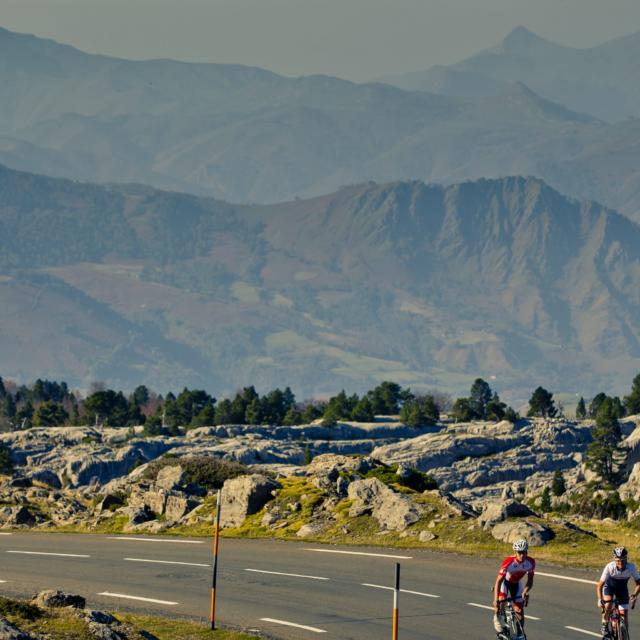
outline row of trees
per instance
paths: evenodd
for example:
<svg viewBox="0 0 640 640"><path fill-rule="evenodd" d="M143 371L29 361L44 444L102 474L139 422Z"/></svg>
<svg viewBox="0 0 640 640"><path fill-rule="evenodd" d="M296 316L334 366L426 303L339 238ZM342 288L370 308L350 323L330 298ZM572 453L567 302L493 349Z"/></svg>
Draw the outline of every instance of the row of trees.
<svg viewBox="0 0 640 640"><path fill-rule="evenodd" d="M177 396L170 392L164 397L140 385L129 395L95 384L84 398L70 390L66 383L38 379L30 386L6 382L0 376L0 421L19 427L90 423L123 426L145 424L148 433L159 433L164 430L177 433L180 426L190 428L207 425L234 424L307 424L321 417L324 425L332 425L342 419L369 423L377 415L400 415L400 420L412 427L436 423L444 411L456 422L476 420L508 420L515 422L519 417L513 408L505 404L485 380L478 378L473 382L468 396L453 400L449 395L437 392L418 395L392 381L385 381L361 396L357 394L347 395L344 390L326 401L310 400L298 403L290 388L275 389L264 395L259 395L253 386L243 388L232 397L219 401L204 390L184 388ZM599 392L588 406L581 397L576 410L576 417L597 419L600 414L614 415L617 420L625 414L640 413L640 373L633 380L631 393L622 400ZM559 414L551 392L539 386L529 400L528 416L553 417Z"/></svg>

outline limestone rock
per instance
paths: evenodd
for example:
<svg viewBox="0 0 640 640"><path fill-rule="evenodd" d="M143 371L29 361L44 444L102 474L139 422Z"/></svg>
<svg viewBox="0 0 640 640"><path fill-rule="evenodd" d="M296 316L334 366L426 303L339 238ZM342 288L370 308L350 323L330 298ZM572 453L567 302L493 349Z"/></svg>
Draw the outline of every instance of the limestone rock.
<svg viewBox="0 0 640 640"><path fill-rule="evenodd" d="M62 488L62 484L59 477L52 469L43 468L33 472L30 476L30 479L33 481L42 483L47 485L50 487L58 489Z"/></svg>
<svg viewBox="0 0 640 640"><path fill-rule="evenodd" d="M9 524L20 525L32 526L36 524L37 520L35 515L25 506L21 506L14 511L8 521Z"/></svg>
<svg viewBox="0 0 640 640"><path fill-rule="evenodd" d="M143 508L135 507L126 507L120 510L120 512L125 515L129 517L128 524L131 525L138 525L148 521L151 517L151 515L148 511Z"/></svg>
<svg viewBox="0 0 640 640"><path fill-rule="evenodd" d="M426 542L431 541L437 538L436 534L432 532L428 531L421 531L418 537L419 541L422 542Z"/></svg>
<svg viewBox="0 0 640 640"><path fill-rule="evenodd" d="M59 590L45 590L38 593L38 594L34 599L34 604L47 608L51 608L70 607L78 609L84 609L86 602L85 598L79 595L65 593Z"/></svg>
<svg viewBox="0 0 640 640"><path fill-rule="evenodd" d="M532 511L525 505L513 499L506 499L493 502L486 504L479 518L480 523L488 530L495 524L503 521L511 517L525 517L534 515Z"/></svg>
<svg viewBox="0 0 640 640"><path fill-rule="evenodd" d="M0 618L0 640L33 640L33 636L27 633L22 631L7 620L3 618Z"/></svg>
<svg viewBox="0 0 640 640"><path fill-rule="evenodd" d="M418 521L422 511L409 497L395 492L375 477L364 480L356 480L349 485L348 496L353 502L349 514L352 518L369 512L375 518L382 529L402 531L408 526Z"/></svg>
<svg viewBox="0 0 640 640"><path fill-rule="evenodd" d="M309 523L304 525L297 531L296 536L301 538L305 538L312 537L319 534L323 529L322 525L315 523Z"/></svg>
<svg viewBox="0 0 640 640"><path fill-rule="evenodd" d="M195 508L198 504L198 503L177 492L171 492L166 498L164 511L164 515L167 521L174 522L178 521Z"/></svg>
<svg viewBox="0 0 640 640"><path fill-rule="evenodd" d="M240 526L248 515L256 513L261 510L266 503L273 498L272 492L281 486L278 482L258 474L241 476L225 481L222 491L220 516L222 528Z"/></svg>
<svg viewBox="0 0 640 640"><path fill-rule="evenodd" d="M159 471L155 483L158 488L169 491L179 488L184 482L184 471L180 465L165 466Z"/></svg>
<svg viewBox="0 0 640 640"><path fill-rule="evenodd" d="M106 494L96 509L100 512L105 511L109 511L123 506L123 500L121 496L117 494Z"/></svg>
<svg viewBox="0 0 640 640"><path fill-rule="evenodd" d="M493 537L499 540L507 543L511 543L518 539L523 538L527 540L530 546L542 546L555 537L554 533L550 528L538 523L524 520L522 521L508 521L499 523L494 526L491 532Z"/></svg>

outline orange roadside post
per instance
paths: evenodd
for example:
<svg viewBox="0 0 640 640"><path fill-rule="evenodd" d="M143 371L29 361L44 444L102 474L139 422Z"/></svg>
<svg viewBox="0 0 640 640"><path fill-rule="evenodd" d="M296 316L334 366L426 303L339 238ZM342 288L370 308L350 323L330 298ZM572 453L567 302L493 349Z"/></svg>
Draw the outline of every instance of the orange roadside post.
<svg viewBox="0 0 640 640"><path fill-rule="evenodd" d="M215 599L216 589L217 571L218 549L220 523L221 501L221 497L222 489L218 490L216 508L216 517L214 537L213 550L214 559L213 566L211 593L210 618L211 626L211 630L215 630Z"/></svg>
<svg viewBox="0 0 640 640"><path fill-rule="evenodd" d="M400 564L396 562L395 571L394 603L393 608L393 621L392 640L398 640L398 615L400 583Z"/></svg>

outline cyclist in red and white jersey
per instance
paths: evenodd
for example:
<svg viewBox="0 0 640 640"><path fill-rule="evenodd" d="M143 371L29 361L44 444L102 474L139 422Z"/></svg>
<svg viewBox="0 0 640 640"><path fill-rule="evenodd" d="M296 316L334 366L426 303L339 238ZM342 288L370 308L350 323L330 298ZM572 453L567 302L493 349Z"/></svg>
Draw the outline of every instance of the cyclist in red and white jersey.
<svg viewBox="0 0 640 640"><path fill-rule="evenodd" d="M524 539L518 539L513 544L514 555L504 558L497 576L494 588L494 625L498 638L502 637L503 630L500 615L504 600L509 596L513 601L514 609L523 627L525 622L523 608L533 584L535 568L535 560L528 555L528 542ZM527 576L526 585L522 587L522 579Z"/></svg>

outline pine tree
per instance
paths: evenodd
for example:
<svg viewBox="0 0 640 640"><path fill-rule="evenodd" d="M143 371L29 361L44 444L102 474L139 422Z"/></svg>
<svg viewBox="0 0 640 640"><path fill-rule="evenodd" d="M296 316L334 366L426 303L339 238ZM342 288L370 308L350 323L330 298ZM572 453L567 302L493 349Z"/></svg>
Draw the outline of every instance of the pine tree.
<svg viewBox="0 0 640 640"><path fill-rule="evenodd" d="M542 496L540 507L541 511L545 513L552 511L552 506L549 487L545 487L543 491Z"/></svg>
<svg viewBox="0 0 640 640"><path fill-rule="evenodd" d="M487 420L487 409L493 395L489 384L481 378L477 378L472 385L470 390L469 403L474 418L483 420Z"/></svg>
<svg viewBox="0 0 640 640"><path fill-rule="evenodd" d="M577 420L585 420L587 413L586 409L586 405L583 397L581 397L577 404L575 413Z"/></svg>
<svg viewBox="0 0 640 640"><path fill-rule="evenodd" d="M529 401L529 410L527 415L530 417L553 417L557 414L553 399L553 394L540 386L533 393Z"/></svg>
<svg viewBox="0 0 640 640"><path fill-rule="evenodd" d="M631 393L624 398L624 404L628 415L640 414L640 373L633 379Z"/></svg>
<svg viewBox="0 0 640 640"><path fill-rule="evenodd" d="M624 450L620 445L622 434L613 403L610 398L606 398L601 405L597 415L595 424L592 429L592 442L588 445L586 453L586 463L588 467L599 474L609 484L615 483L617 467L624 456Z"/></svg>
<svg viewBox="0 0 640 640"><path fill-rule="evenodd" d="M354 407L351 413L351 419L358 422L373 422L375 418L371 403L367 396L363 396Z"/></svg>
<svg viewBox="0 0 640 640"><path fill-rule="evenodd" d="M313 458L311 450L310 445L307 443L304 450L303 459L303 464L306 465L310 464Z"/></svg>
<svg viewBox="0 0 640 640"><path fill-rule="evenodd" d="M50 400L47 400L39 405L34 415L33 420L35 426L58 426L62 425L67 421L69 416L61 404Z"/></svg>
<svg viewBox="0 0 640 640"><path fill-rule="evenodd" d="M497 422L503 420L505 416L507 407L505 403L501 401L498 394L494 392L492 397L487 406L487 413L486 418Z"/></svg>
<svg viewBox="0 0 640 640"><path fill-rule="evenodd" d="M566 486L565 482L564 477L560 469L556 469L552 481L551 490L554 496L559 496L563 495L566 491Z"/></svg>
<svg viewBox="0 0 640 640"><path fill-rule="evenodd" d="M468 398L458 398L454 403L451 410L451 415L455 422L466 422L470 421L474 418L474 414L470 406Z"/></svg>

